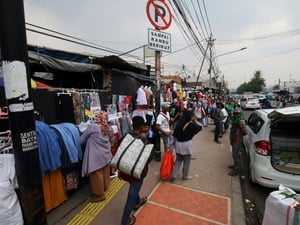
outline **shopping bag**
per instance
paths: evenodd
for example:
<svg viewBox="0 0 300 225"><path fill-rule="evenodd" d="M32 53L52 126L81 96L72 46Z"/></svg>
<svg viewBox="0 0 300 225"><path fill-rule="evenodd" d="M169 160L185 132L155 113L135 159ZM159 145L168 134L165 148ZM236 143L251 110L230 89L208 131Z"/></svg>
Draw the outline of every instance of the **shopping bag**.
<svg viewBox="0 0 300 225"><path fill-rule="evenodd" d="M168 149L164 154L161 165L160 170L160 176L162 180L165 180L169 178L172 173L173 169L174 161L174 157L171 151Z"/></svg>
<svg viewBox="0 0 300 225"><path fill-rule="evenodd" d="M140 139L134 137L128 133L123 139L120 144L116 152L111 161L110 165L116 168L122 172L126 174L134 177L140 179L143 171L150 157L153 148L153 144L146 144Z"/></svg>

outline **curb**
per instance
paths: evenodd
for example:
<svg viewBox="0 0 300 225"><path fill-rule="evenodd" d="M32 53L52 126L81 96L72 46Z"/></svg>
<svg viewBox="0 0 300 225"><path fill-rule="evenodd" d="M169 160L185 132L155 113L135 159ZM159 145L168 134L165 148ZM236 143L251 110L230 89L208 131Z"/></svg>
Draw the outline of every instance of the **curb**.
<svg viewBox="0 0 300 225"><path fill-rule="evenodd" d="M234 177L232 177L232 204L231 209L232 221L232 225L246 225L245 220L245 214L244 207L241 190L240 177L238 176Z"/></svg>

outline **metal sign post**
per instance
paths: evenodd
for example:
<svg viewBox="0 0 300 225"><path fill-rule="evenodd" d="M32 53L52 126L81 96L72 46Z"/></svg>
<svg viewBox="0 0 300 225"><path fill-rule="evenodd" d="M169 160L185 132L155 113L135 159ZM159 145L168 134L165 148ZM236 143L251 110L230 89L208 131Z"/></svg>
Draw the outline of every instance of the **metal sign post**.
<svg viewBox="0 0 300 225"><path fill-rule="evenodd" d="M24 225L43 225L47 224L43 195L42 178L39 162L37 136L35 126L34 112L33 103L31 99L30 84L30 78L28 75L29 67L27 45L25 26L24 10L23 1L15 0L0 1L0 27L2 59L2 65L4 80L5 93L9 111L9 119L12 136L16 172L20 193L20 200L23 213Z"/></svg>
<svg viewBox="0 0 300 225"><path fill-rule="evenodd" d="M147 16L151 24L154 26L155 30L148 29L148 47L155 50L155 72L156 84L155 103L156 117L160 112L160 98L161 92L160 94L161 88L160 80L161 74L161 50L164 51L171 52L171 35L159 31L162 30L168 29L172 21L172 17L170 9L165 0L149 0L146 6L146 10ZM156 161L161 161L160 138L157 138L157 143L155 143L156 152L155 157Z"/></svg>

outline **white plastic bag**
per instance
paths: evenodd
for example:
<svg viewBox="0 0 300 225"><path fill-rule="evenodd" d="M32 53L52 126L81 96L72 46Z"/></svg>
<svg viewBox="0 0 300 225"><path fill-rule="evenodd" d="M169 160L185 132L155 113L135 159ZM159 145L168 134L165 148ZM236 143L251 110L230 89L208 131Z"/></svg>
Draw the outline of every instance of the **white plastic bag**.
<svg viewBox="0 0 300 225"><path fill-rule="evenodd" d="M293 190L282 185L280 185L278 191L271 192L266 200L264 216L262 225L300 225L300 212L294 208L296 205L300 204L300 195L293 191Z"/></svg>

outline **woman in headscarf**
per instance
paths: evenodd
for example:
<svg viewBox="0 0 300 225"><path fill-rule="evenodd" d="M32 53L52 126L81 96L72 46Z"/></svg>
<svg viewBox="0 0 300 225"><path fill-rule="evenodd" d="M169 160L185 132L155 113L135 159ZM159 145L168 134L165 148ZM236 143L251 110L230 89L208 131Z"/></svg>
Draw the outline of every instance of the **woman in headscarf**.
<svg viewBox="0 0 300 225"><path fill-rule="evenodd" d="M106 112L102 111L96 115L95 123L89 124L87 128L81 136L81 144L86 144L83 160L82 169L82 176L89 176L92 192L92 197L90 198L90 202L97 202L102 201L106 199L105 194L110 182L110 163L112 158L111 147L111 143L113 136L113 132L111 128L108 123L108 116Z"/></svg>

